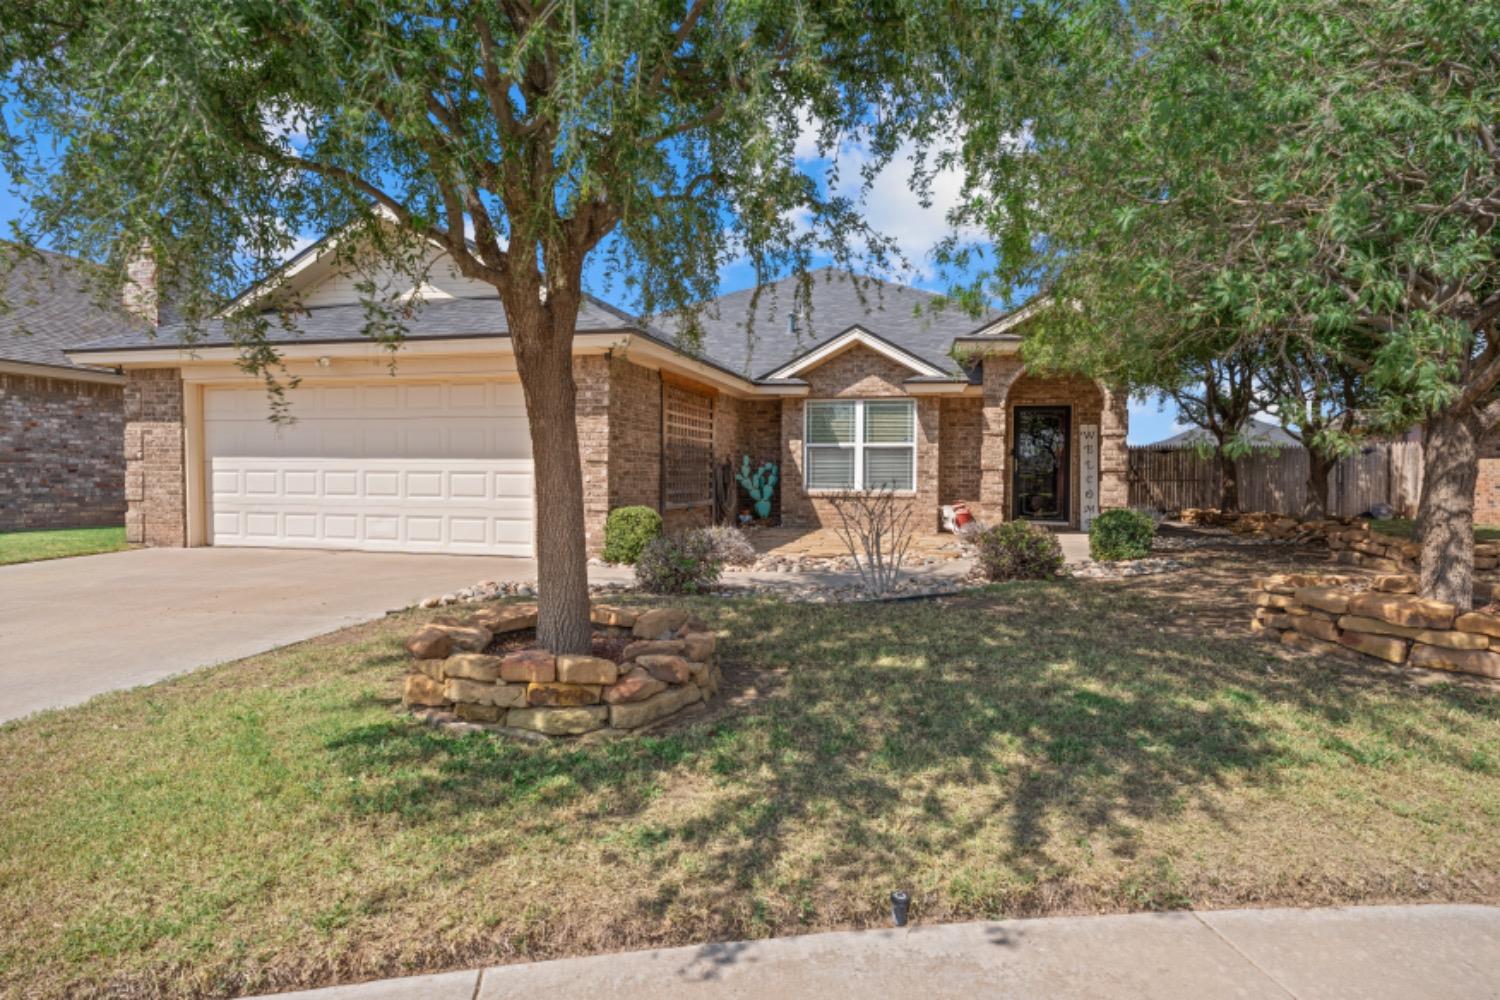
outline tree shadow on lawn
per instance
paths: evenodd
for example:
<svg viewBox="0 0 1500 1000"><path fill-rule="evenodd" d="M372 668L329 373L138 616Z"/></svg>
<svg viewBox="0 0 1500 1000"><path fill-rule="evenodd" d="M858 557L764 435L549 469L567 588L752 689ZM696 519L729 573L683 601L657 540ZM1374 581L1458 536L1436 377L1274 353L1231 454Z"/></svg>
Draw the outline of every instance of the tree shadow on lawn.
<svg viewBox="0 0 1500 1000"><path fill-rule="evenodd" d="M1235 817L1221 813L1215 791L1233 783L1270 786L1309 762L1309 728L1352 725L1406 741L1424 755L1464 767L1463 734L1496 719L1500 706L1482 693L1444 686L1399 693L1443 702L1443 729L1415 728L1383 685L1342 664L1288 663L1264 643L1159 628L1159 607L1106 588L1063 583L1000 588L990 595L941 603L832 607L761 601L693 602L725 636L720 655L753 671L785 671L779 694L666 735L592 745L522 746L481 737L455 738L402 721L366 726L328 743L348 773L373 779L348 801L357 812L396 812L422 824L456 811L502 809L567 839L570 821L630 825L678 780L711 787L674 813L653 812L650 850L636 856L658 877L641 915L658 917L686 893L707 899L774 883L788 866L854 885L868 872L908 873L962 857L977 836L999 845L1003 863L1024 878L1041 878L1062 863L1051 848L1059 830L1074 838L1102 832L1115 855L1129 859L1137 826L1193 808L1232 832ZM689 887L674 879L690 857L694 874Z"/></svg>

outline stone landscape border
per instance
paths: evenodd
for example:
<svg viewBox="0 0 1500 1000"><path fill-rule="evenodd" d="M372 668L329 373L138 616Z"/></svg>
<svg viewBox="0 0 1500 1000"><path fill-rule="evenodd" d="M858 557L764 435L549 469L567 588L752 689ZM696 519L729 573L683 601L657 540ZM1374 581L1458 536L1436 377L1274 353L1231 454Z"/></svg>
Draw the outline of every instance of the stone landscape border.
<svg viewBox="0 0 1500 1000"><path fill-rule="evenodd" d="M460 731L484 730L531 739L580 736L602 730L626 732L645 727L716 695L722 683L716 635L686 609L662 608L640 611L596 603L590 609L595 631L625 644L617 659L591 655L555 655L536 646L491 655L484 652L496 637L536 628L537 606L524 604L477 609L467 620L439 619L420 627L405 643L413 661L404 682L403 703L430 722Z"/></svg>
<svg viewBox="0 0 1500 1000"><path fill-rule="evenodd" d="M1364 581L1335 574L1291 574L1268 575L1255 580L1253 632L1275 638L1285 645L1309 652L1324 653L1350 650L1391 663L1500 678L1500 615L1482 611L1464 611L1448 603L1415 596L1418 581L1408 573L1377 576L1366 590Z"/></svg>

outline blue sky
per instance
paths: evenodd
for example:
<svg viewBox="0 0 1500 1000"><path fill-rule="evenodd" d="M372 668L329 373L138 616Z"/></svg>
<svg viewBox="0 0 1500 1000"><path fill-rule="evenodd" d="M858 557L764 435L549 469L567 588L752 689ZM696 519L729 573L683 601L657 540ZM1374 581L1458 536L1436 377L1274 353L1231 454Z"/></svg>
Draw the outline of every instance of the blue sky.
<svg viewBox="0 0 1500 1000"><path fill-rule="evenodd" d="M945 212L957 199L961 179L953 173L936 177L931 190L931 205L925 208L911 189L909 163L899 158L878 175L863 199L866 217L878 231L896 240L912 266L908 272L886 277L932 291L944 291L945 280L933 266L931 252L946 231ZM1169 403L1131 401L1129 442L1133 444L1150 442L1169 436L1183 427L1175 421L1175 408ZM7 174L0 170L0 233L9 234L11 222L19 218L26 207ZM813 131L809 128L795 149L798 160L809 172L825 172L832 162L817 150ZM755 278L748 264L734 261L720 272L720 293L749 287ZM857 178L863 151L857 144L848 144L833 154L842 178ZM619 302L622 290L595 287L590 290L629 309L629 303ZM855 197L859 192L851 187L845 193ZM310 240L319 234L306 234Z"/></svg>

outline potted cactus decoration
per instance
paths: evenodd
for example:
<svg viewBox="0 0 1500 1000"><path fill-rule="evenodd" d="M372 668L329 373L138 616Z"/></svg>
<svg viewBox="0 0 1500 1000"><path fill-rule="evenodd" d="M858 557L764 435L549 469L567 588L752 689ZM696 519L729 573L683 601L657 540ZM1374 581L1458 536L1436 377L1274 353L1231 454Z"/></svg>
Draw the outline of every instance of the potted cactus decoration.
<svg viewBox="0 0 1500 1000"><path fill-rule="evenodd" d="M743 456L740 471L735 477L739 484L743 486L753 501L756 515L762 519L769 517L771 510L771 497L778 475L776 463L766 462L752 473L750 465L750 458L748 454Z"/></svg>

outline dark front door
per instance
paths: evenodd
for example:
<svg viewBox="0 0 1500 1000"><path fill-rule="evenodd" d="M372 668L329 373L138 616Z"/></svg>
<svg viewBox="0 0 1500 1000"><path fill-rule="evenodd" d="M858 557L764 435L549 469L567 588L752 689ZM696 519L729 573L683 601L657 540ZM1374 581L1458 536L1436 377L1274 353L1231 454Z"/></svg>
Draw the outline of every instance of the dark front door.
<svg viewBox="0 0 1500 1000"><path fill-rule="evenodd" d="M1014 437L1013 517L1051 521L1068 521L1069 484L1068 475L1069 410L1065 407L1017 407L1014 411L1015 430Z"/></svg>

